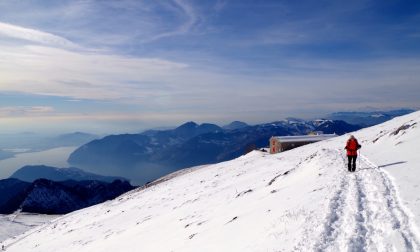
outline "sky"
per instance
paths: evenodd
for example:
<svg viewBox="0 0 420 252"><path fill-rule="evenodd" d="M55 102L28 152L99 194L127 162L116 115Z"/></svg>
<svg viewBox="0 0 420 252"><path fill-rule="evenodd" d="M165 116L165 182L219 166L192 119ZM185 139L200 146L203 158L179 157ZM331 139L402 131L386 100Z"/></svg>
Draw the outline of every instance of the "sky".
<svg viewBox="0 0 420 252"><path fill-rule="evenodd" d="M315 118L331 112L367 109L420 108L420 1L322 0L317 1L247 0L138 0L102 1L0 0L0 132L63 132L82 131L101 134L106 133L136 132L153 127L178 125L186 121L209 122L224 124L234 120L240 120L250 123L270 122L288 117Z"/></svg>

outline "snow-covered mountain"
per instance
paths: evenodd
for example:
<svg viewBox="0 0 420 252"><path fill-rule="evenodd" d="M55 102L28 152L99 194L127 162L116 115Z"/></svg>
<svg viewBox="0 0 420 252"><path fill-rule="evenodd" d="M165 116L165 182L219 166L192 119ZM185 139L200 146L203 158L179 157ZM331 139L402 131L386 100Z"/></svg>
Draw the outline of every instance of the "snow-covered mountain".
<svg viewBox="0 0 420 252"><path fill-rule="evenodd" d="M338 137L274 155L255 151L231 161L183 170L149 185L127 193L114 200L69 214L5 242L6 251L215 251L419 251L420 199L419 193L420 177L418 144L420 140L420 112L416 112L373 127L364 129L354 133L362 145L357 171L353 173L347 172L343 148L348 136Z"/></svg>
<svg viewBox="0 0 420 252"><path fill-rule="evenodd" d="M329 119L336 120L342 120L348 122L346 123L361 125L370 126L385 122L395 117L400 116L414 112L414 110L410 109L397 109L399 110L381 111L377 111L361 112L363 111L355 112L339 112L333 113L327 116Z"/></svg>

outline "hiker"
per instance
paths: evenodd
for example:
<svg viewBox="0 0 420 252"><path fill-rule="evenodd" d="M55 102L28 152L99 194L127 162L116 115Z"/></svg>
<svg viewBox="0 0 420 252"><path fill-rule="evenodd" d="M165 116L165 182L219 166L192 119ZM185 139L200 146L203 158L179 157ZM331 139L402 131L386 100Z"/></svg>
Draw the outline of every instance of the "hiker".
<svg viewBox="0 0 420 252"><path fill-rule="evenodd" d="M350 137L347 142L345 149L347 150L348 164L348 171L350 172L354 172L356 168L357 150L361 148L361 146L358 142L356 138L352 135L350 135Z"/></svg>

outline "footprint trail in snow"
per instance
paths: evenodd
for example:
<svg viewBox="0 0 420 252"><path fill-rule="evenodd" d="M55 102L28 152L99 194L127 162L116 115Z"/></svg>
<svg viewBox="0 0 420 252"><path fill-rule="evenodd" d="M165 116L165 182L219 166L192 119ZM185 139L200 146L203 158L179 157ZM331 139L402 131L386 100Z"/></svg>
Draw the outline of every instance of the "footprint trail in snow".
<svg viewBox="0 0 420 252"><path fill-rule="evenodd" d="M335 158L343 158L343 173L341 177L341 182L339 187L330 201L330 207L324 226L324 231L314 249L316 251L420 251L420 244L417 232L405 209L401 204L396 189L387 173L371 162L365 157L361 155L359 166L355 173L348 173L345 169L345 160L338 150Z"/></svg>

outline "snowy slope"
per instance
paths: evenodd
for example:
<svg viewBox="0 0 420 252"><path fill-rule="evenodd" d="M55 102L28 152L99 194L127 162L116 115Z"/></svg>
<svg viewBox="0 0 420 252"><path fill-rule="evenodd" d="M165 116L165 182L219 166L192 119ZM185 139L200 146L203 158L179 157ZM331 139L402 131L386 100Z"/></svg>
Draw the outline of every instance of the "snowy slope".
<svg viewBox="0 0 420 252"><path fill-rule="evenodd" d="M4 242L8 251L208 251L411 251L419 251L420 199L418 186L420 182L419 153L417 147L420 140L420 111L379 125L354 133L363 146L357 173L348 173L345 166L344 145L348 136L339 137L274 155L258 152L254 152L231 161L184 171L173 178L149 187L130 192L114 200L69 214L24 234L16 239ZM405 129L396 132L403 124Z"/></svg>
<svg viewBox="0 0 420 252"><path fill-rule="evenodd" d="M59 217L55 215L42 215L36 214L18 213L8 215L0 215L0 242L20 234L30 229L43 224L53 219Z"/></svg>

